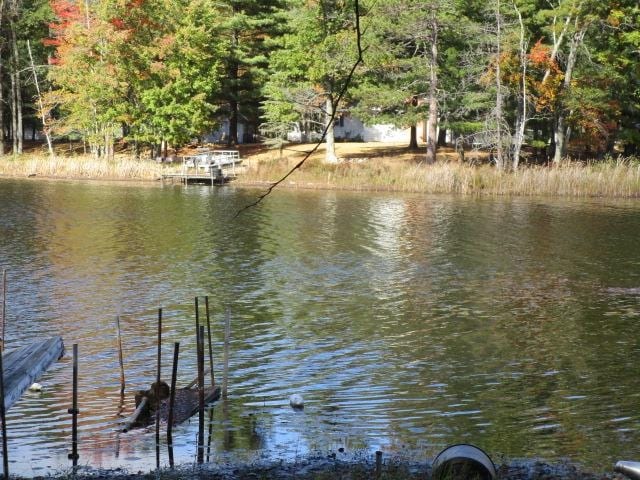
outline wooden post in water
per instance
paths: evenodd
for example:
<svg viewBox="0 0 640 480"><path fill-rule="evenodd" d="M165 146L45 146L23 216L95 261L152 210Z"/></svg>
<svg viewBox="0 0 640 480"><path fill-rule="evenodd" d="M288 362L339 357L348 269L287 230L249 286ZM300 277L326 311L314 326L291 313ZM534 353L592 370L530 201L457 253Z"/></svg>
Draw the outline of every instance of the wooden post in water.
<svg viewBox="0 0 640 480"><path fill-rule="evenodd" d="M160 469L160 395L161 367L161 356L162 334L162 308L158 308L158 322L157 345L157 372L155 390L156 404L154 405L155 411L155 423L156 433L155 437L156 441L156 468Z"/></svg>
<svg viewBox="0 0 640 480"><path fill-rule="evenodd" d="M229 360L230 338L231 333L230 332L230 310L231 309L227 308L225 314L224 346L223 365L223 378L222 393L222 397L226 399L228 391Z"/></svg>
<svg viewBox="0 0 640 480"><path fill-rule="evenodd" d="M213 406L208 409L209 415L208 435L207 440L207 447L206 462L209 463L210 461L211 446L213 434L213 414L214 410Z"/></svg>
<svg viewBox="0 0 640 480"><path fill-rule="evenodd" d="M174 342L174 350L172 372L169 405L167 428L167 437L170 468L174 467L173 445L172 438L172 433L174 418L175 398L175 394L177 379L177 373L179 352L180 342Z"/></svg>
<svg viewBox="0 0 640 480"><path fill-rule="evenodd" d="M0 420L2 423L2 445L3 465L4 479L9 479L8 449L7 440L6 415L5 403L4 378L3 353L4 352L0 351Z"/></svg>
<svg viewBox="0 0 640 480"><path fill-rule="evenodd" d="M196 295L195 300L195 310L196 330L196 348L198 348L199 328L199 311L198 298Z"/></svg>
<svg viewBox="0 0 640 480"><path fill-rule="evenodd" d="M117 334L118 351L118 355L120 370L120 378L121 390L120 392L121 396L124 396L125 390L125 377L123 357L122 340L121 336L120 319L119 314L116 318Z"/></svg>
<svg viewBox="0 0 640 480"><path fill-rule="evenodd" d="M210 321L209 298L208 296L205 296L205 307L207 326L207 330L209 353L210 370L211 382L211 386L215 388L214 368L212 346L212 341Z"/></svg>
<svg viewBox="0 0 640 480"><path fill-rule="evenodd" d="M380 479L381 477L382 463L382 451L377 451L375 452L376 458L376 471L375 475L376 479Z"/></svg>
<svg viewBox="0 0 640 480"><path fill-rule="evenodd" d="M77 417L79 413L77 400L78 392L78 344L76 343L72 346L73 352L73 362L72 385L72 407L68 411L72 416L72 451L69 457L72 461L75 468L79 457L77 452L78 442Z"/></svg>
<svg viewBox="0 0 640 480"><path fill-rule="evenodd" d="M3 269L2 276L2 304L1 327L2 329L0 341L0 352L3 352L6 339L5 337L6 333L6 296L7 274L6 269Z"/></svg>
<svg viewBox="0 0 640 480"><path fill-rule="evenodd" d="M197 463L202 464L203 462L204 446L204 415L205 413L204 408L205 404L204 399L204 326L200 326L199 329L197 354L198 356L198 383L199 405L198 443Z"/></svg>

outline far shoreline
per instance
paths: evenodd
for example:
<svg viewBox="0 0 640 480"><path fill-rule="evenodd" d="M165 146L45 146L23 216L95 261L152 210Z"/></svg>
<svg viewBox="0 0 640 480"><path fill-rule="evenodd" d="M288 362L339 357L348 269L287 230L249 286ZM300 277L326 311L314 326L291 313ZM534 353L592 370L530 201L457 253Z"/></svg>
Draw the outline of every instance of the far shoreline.
<svg viewBox="0 0 640 480"><path fill-rule="evenodd" d="M322 147L306 161L304 165L278 186L278 188L320 190L399 193L456 194L478 196L541 196L559 198L640 198L640 160L633 158L621 158L593 161L566 161L559 165L524 164L515 173L498 170L481 157L466 156L472 162L459 162L455 150L442 148L436 164L428 165L423 162L423 153L398 144L344 143L337 146L342 161L335 164L323 164L324 151ZM50 157L35 152L17 157L6 155L0 158L0 179L15 179L120 183L129 185L160 183L164 173L178 172L182 167L180 163L159 163L148 159L142 160L119 154L113 159L97 159L87 155ZM263 145L239 146L243 163L238 178L228 184L240 188L268 188L288 173L303 157L311 145L291 145L285 150L270 149Z"/></svg>

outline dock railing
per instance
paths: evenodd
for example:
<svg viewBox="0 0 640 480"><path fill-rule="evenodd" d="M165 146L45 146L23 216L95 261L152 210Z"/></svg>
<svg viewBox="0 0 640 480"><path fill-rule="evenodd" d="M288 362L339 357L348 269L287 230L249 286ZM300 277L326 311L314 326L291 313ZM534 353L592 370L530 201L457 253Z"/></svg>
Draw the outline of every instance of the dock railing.
<svg viewBox="0 0 640 480"><path fill-rule="evenodd" d="M242 162L239 151L235 150L214 150L216 151L204 152L196 155L183 157L182 173L186 175L189 169L202 170L210 173L215 169L230 168L232 175L236 175L235 167Z"/></svg>

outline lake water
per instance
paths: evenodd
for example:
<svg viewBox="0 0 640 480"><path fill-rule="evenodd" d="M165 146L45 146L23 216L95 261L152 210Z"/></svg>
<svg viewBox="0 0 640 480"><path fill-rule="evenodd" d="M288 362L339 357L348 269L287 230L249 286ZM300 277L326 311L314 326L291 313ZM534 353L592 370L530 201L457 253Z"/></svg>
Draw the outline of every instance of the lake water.
<svg viewBox="0 0 640 480"><path fill-rule="evenodd" d="M69 352L73 343L80 344L80 464L137 471L155 468L155 434L147 430L118 434L121 418L134 411L133 390L147 388L155 377L157 308L164 310L163 378L169 380L173 342L181 342L179 385L187 384L196 375L194 296L210 295L217 374L220 378L224 311L230 309L232 326L229 399L206 412L210 461L298 458L314 451L407 452L429 460L448 443L467 442L483 447L494 459L532 457L554 461L565 457L597 471L607 471L617 459L640 459L640 291L631 289L640 287L640 201L483 198L278 190L261 205L234 219L234 214L260 192L251 189L0 180L0 266L8 269L7 347L21 346L35 338L62 335ZM70 447L71 363L69 353L43 376L43 393L27 393L7 414L10 473L36 475L68 468ZM176 462L194 462L197 419L174 430ZM121 314L128 392L121 399L114 320ZM307 401L303 412L292 411L287 402L292 392L301 394ZM169 463L163 434L161 464Z"/></svg>

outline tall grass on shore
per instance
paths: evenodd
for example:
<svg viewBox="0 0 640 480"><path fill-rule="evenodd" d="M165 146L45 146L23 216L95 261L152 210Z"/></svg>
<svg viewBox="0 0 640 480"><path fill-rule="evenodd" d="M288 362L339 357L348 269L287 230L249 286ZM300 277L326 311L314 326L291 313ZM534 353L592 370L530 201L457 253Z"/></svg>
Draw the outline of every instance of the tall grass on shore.
<svg viewBox="0 0 640 480"><path fill-rule="evenodd" d="M490 165L474 165L449 161L428 165L413 159L386 157L373 157L348 160L335 165L325 165L317 158L312 159L283 183L282 187L435 193L506 195L538 195L584 197L596 196L613 197L640 197L640 160L631 158L582 163L567 161L558 166L523 166L516 172L503 172ZM164 172L179 170L179 165L162 165L152 161L117 155L115 159L97 159L91 156L58 156L54 158L43 155L25 155L16 157L6 155L0 158L0 176L86 179L151 181L160 178ZM236 182L246 185L264 185L278 180L300 159L296 154L282 159L248 158L244 170Z"/></svg>
<svg viewBox="0 0 640 480"><path fill-rule="evenodd" d="M88 155L82 156L61 156L51 157L43 155L24 155L15 157L10 155L0 156L0 176L23 177L35 176L39 177L85 179L124 180L155 180L162 176L162 166L150 160L142 160L129 157L117 157L113 159L96 158Z"/></svg>
<svg viewBox="0 0 640 480"><path fill-rule="evenodd" d="M633 159L623 159L584 163L566 161L558 166L524 166L515 172L503 172L490 165L477 166L453 162L437 163L433 165L385 159L364 159L333 165L323 165L314 160L289 177L284 186L295 187L433 193L508 195L538 195L582 197L589 196L624 197L640 197L640 161ZM252 164L240 179L244 183L266 183L276 181L296 162L295 158L276 161L264 161Z"/></svg>

